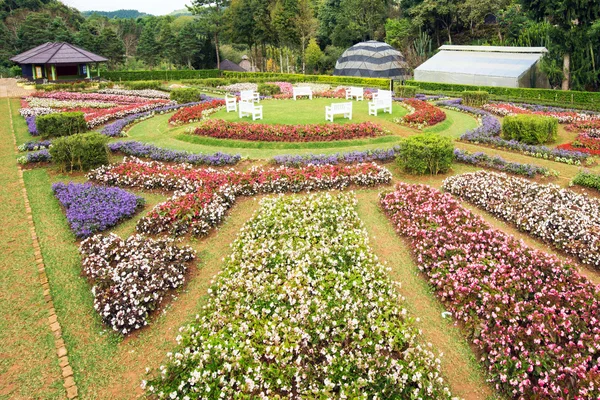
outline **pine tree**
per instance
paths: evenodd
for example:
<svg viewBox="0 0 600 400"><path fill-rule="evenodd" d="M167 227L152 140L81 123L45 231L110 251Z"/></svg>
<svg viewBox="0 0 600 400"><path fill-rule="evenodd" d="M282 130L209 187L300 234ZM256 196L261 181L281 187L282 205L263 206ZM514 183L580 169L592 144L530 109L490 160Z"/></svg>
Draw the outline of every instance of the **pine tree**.
<svg viewBox="0 0 600 400"><path fill-rule="evenodd" d="M160 56L160 47L156 40L155 33L155 24L147 23L143 29L138 43L137 52L138 57L142 59L145 62L151 67L156 66L158 63Z"/></svg>

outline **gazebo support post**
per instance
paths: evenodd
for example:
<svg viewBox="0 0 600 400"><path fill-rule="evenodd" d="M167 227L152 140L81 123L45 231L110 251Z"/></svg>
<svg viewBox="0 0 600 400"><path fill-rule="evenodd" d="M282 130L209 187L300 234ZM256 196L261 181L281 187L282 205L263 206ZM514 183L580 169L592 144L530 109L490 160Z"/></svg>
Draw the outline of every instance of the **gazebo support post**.
<svg viewBox="0 0 600 400"><path fill-rule="evenodd" d="M51 65L51 69L52 79L54 81L56 81L57 77L56 76L56 67L55 65Z"/></svg>
<svg viewBox="0 0 600 400"><path fill-rule="evenodd" d="M37 79L36 74L36 69L34 64L32 64L32 76L33 80L36 80Z"/></svg>
<svg viewBox="0 0 600 400"><path fill-rule="evenodd" d="M100 75L99 63L96 63L97 72L97 76L99 79Z"/></svg>
<svg viewBox="0 0 600 400"><path fill-rule="evenodd" d="M86 63L86 67L87 79L90 79L91 77L90 71L89 64Z"/></svg>

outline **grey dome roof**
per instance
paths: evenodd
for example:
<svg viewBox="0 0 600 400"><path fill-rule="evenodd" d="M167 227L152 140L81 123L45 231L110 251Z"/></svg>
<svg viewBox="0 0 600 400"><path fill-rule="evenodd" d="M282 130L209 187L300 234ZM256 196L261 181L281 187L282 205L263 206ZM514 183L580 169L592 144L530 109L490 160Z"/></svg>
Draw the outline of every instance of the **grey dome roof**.
<svg viewBox="0 0 600 400"><path fill-rule="evenodd" d="M343 76L350 76L374 78L400 79L408 74L408 66L403 55L398 51L386 43L375 41L368 41L359 43L347 49L337 61L335 68L334 75Z"/></svg>

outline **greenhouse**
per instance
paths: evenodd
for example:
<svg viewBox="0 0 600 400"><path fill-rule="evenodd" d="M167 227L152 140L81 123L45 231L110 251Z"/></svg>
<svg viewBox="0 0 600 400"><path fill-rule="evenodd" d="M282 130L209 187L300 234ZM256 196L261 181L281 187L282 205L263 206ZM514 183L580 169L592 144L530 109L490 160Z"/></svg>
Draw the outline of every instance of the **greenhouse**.
<svg viewBox="0 0 600 400"><path fill-rule="evenodd" d="M549 51L543 47L513 47L491 46L467 46L446 45L439 47L439 52L413 71L415 81L473 85L484 86L520 87L527 88L550 88L548 78L539 68L540 59Z"/></svg>
<svg viewBox="0 0 600 400"><path fill-rule="evenodd" d="M374 78L403 79L408 75L408 66L403 55L388 44L376 41L369 41L359 43L347 49L337 61L335 68L334 75L343 76L350 76Z"/></svg>

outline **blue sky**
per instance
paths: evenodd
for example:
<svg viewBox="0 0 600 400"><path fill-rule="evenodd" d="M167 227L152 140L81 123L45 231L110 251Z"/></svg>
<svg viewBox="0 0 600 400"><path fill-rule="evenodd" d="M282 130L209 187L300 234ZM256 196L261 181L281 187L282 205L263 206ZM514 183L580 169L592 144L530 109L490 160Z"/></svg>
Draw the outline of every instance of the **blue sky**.
<svg viewBox="0 0 600 400"><path fill-rule="evenodd" d="M105 0L101 1L93 0L62 0L63 3L76 8L82 11L94 10L103 11L112 11L120 9L132 9L156 15L162 15L167 14L175 10L185 8L185 4L190 4L192 0L171 0L167 1L161 0Z"/></svg>

